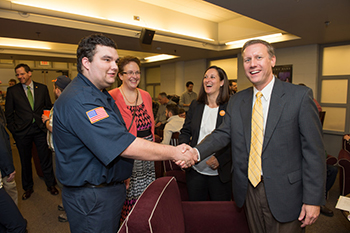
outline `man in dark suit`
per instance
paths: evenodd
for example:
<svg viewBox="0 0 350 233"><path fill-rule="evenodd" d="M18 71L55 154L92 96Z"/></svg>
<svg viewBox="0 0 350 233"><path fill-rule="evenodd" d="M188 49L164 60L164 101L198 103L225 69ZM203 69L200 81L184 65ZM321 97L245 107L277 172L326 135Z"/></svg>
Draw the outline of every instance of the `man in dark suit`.
<svg viewBox="0 0 350 233"><path fill-rule="evenodd" d="M198 152L201 160L230 143L232 147L233 185L234 200L239 207L245 206L248 221L251 232L303 232L306 226L314 223L319 216L320 208L325 202L324 196L325 172L325 160L321 126L316 106L313 101L312 91L308 88L280 81L273 76L272 69L276 62L273 46L263 40L253 40L247 42L242 49L242 54L245 72L253 87L239 92L231 97L223 123L200 144L196 146L197 150L191 150L192 154ZM252 114L256 118L255 112L260 112L260 123L253 122L258 125L262 128L260 140L257 135L259 131L252 131ZM260 110L254 106L256 102L260 102ZM259 155L253 160L253 151ZM257 175L250 176L258 168ZM257 139L255 144L250 143Z"/></svg>
<svg viewBox="0 0 350 233"><path fill-rule="evenodd" d="M48 191L53 195L57 195L58 191L55 187L55 180L52 165L52 158L50 154L46 140L46 128L41 119L42 114L44 109L50 109L52 106L48 90L46 85L31 81L32 73L30 67L25 64L20 64L15 67L15 73L20 83L8 88L5 106L5 113L7 121L7 127L12 134L16 142L21 161L22 171L22 186L25 191L22 197L23 201L29 198L33 192L32 164L31 162L32 154L31 154L33 143L34 142L37 149L38 155L46 186Z"/></svg>

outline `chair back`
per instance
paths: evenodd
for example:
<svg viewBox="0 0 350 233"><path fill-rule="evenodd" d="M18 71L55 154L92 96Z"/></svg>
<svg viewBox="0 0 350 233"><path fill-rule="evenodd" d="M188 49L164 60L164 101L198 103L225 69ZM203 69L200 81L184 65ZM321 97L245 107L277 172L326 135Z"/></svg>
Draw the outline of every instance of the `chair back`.
<svg viewBox="0 0 350 233"><path fill-rule="evenodd" d="M319 117L322 125L323 127L326 112L325 111L321 111L320 113L319 111Z"/></svg>
<svg viewBox="0 0 350 233"><path fill-rule="evenodd" d="M179 145L179 134L181 133L177 132L174 132L172 135L170 142L170 145L176 146Z"/></svg>

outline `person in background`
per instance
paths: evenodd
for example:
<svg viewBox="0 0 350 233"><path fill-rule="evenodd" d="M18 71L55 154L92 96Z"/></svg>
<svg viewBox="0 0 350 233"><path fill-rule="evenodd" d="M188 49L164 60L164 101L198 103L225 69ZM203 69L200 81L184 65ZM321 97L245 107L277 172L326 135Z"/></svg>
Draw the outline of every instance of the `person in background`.
<svg viewBox="0 0 350 233"><path fill-rule="evenodd" d="M152 99L149 93L138 88L137 87L140 81L140 66L141 64L139 58L132 56L126 56L119 59L118 66L119 72L118 74L121 81L122 79L122 85L118 88L113 89L109 93L113 98L120 111L129 132L137 137L143 138L149 141L154 141L154 127L155 127L152 109ZM126 200L123 207L121 217L121 223L124 221L139 197L148 185L155 180L155 169L153 161L134 160L134 163L131 177L125 181L127 189L126 196Z"/></svg>
<svg viewBox="0 0 350 233"><path fill-rule="evenodd" d="M17 84L17 81L14 79L10 79L8 83L10 88L12 86L13 86Z"/></svg>
<svg viewBox="0 0 350 233"><path fill-rule="evenodd" d="M215 66L211 66L205 71L197 100L192 102L187 113L185 122L179 136L179 143L189 143L193 147L199 143L209 134L222 123L226 113L226 109L229 98L229 84L225 71L219 67ZM191 168L186 170L186 182L190 201L206 201L208 198L212 201L230 201L232 196L231 181L231 173L232 159L230 155L230 145L227 145L225 148L218 150L206 159L195 165Z"/></svg>
<svg viewBox="0 0 350 233"><path fill-rule="evenodd" d="M184 118L186 118L186 111L182 108L179 109L179 115L178 113L179 117Z"/></svg>
<svg viewBox="0 0 350 233"><path fill-rule="evenodd" d="M133 159L153 161L174 160L187 166L193 165L197 159L190 154L185 152L192 148L185 144L174 147L155 143L135 136L128 132L126 124L112 96L105 90L115 82L118 69L119 58L114 40L101 34L95 34L82 38L77 49L77 64L78 74L65 89L55 103L55 109L53 119L53 138L56 155L56 168L58 180L63 184L62 199L67 215L71 232L75 233L118 232L119 223L122 207L126 199L126 189L124 181L131 176L133 167Z"/></svg>
<svg viewBox="0 0 350 233"><path fill-rule="evenodd" d="M158 100L160 104L158 109L155 121L155 130L163 130L167 121L165 112L166 108L166 105L173 104L177 104L171 100L169 100L166 93L164 92L163 92L158 95ZM160 134L159 136L161 136Z"/></svg>
<svg viewBox="0 0 350 233"><path fill-rule="evenodd" d="M0 211L0 232L12 232L21 233L26 232L26 222L15 203L18 200L13 200L10 196L5 190L3 186L3 180L9 183L14 182L15 176L15 169L13 164L11 147L8 133L7 133L5 128L6 124L5 116L1 107L0 110ZM3 173L5 176L1 177Z"/></svg>
<svg viewBox="0 0 350 233"><path fill-rule="evenodd" d="M312 90L308 88L281 81L274 76L272 70L276 63L276 57L272 45L262 40L251 40L246 42L242 49L243 66L247 77L254 86L234 94L229 101L226 114L222 124L202 141L196 148L188 151L202 160L231 143L233 172L232 178L234 199L238 207L245 207L250 232L255 233L265 232L274 233L280 232L289 233L304 232L306 226L313 224L318 218L320 211L320 206L325 204L324 193L325 189L326 167L321 124L316 106L313 101Z"/></svg>
<svg viewBox="0 0 350 233"><path fill-rule="evenodd" d="M52 158L46 142L46 128L41 119L42 114L44 109L51 109L52 105L47 86L43 84L32 81L32 72L30 68L27 64L18 64L15 68L15 72L18 79L19 83L7 89L7 93L5 105L5 114L7 122L7 127L12 134L16 144L20 157L22 169L22 186L25 192L22 196L22 200L28 200L34 191L33 186L34 185L32 173L32 148L34 143L36 147L47 190L53 195L57 195L59 193L55 186L56 182L52 166Z"/></svg>
<svg viewBox="0 0 350 233"><path fill-rule="evenodd" d="M9 136L5 128L6 126L6 120L5 115L1 107L0 108L0 113L1 137L0 141L1 145L0 146L3 151L1 151L0 156L0 160L7 161L7 163L4 163L5 167L6 168L2 167L1 171L3 186L4 190L8 193L15 203L17 206L18 204L18 195L16 182L14 178L16 172L13 164L13 160L11 147L10 143ZM1 80L0 83L1 85ZM2 158L5 157L7 158Z"/></svg>
<svg viewBox="0 0 350 233"><path fill-rule="evenodd" d="M53 122L53 115L54 107L52 107L50 111L49 117L48 115L42 114L42 121L46 127L48 131L47 132L47 142L49 147L52 152L52 157L54 174L56 175L56 161L55 156L56 158L53 142L52 136ZM63 91L66 87L71 81L70 78L64 75L60 75L56 80L53 80L53 90L56 100L57 100ZM66 213L62 213L58 217L59 222L68 222L67 218ZM58 204L58 210L64 211L64 208L62 204ZM63 185L58 181L57 183L58 187L62 190L63 189Z"/></svg>
<svg viewBox="0 0 350 233"><path fill-rule="evenodd" d="M167 123L165 126L163 134L163 139L161 143L169 145L173 133L178 132L180 132L185 120L184 118L179 117L178 112L179 114L179 109L177 105L173 104L171 104L166 106L166 109Z"/></svg>
<svg viewBox="0 0 350 233"><path fill-rule="evenodd" d="M179 106L185 109L186 113L187 112L192 101L197 99L197 92L196 94L193 90L193 87L194 85L192 81L188 81L186 84L186 86L187 90L182 93L180 99Z"/></svg>
<svg viewBox="0 0 350 233"><path fill-rule="evenodd" d="M232 95L236 93L237 91L237 83L235 81L231 80L229 80L230 95Z"/></svg>

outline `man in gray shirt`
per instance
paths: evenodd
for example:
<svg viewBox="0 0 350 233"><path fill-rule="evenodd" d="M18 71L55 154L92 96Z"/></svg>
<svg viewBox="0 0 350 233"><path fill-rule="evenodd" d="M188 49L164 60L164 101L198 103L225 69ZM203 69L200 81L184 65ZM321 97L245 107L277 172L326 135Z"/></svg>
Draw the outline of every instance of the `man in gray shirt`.
<svg viewBox="0 0 350 233"><path fill-rule="evenodd" d="M186 112L189 110L189 107L192 101L196 99L197 99L197 92L196 94L193 90L193 85L194 85L192 81L188 81L186 84L187 91L183 92L180 98L180 102L179 103L180 107L184 108Z"/></svg>
<svg viewBox="0 0 350 233"><path fill-rule="evenodd" d="M166 106L170 104L177 104L171 100L169 100L166 93L165 92L161 92L158 96L158 100L160 104L158 110L155 121L155 125L156 131L157 133L157 130L163 130L165 125L167 121L166 114Z"/></svg>

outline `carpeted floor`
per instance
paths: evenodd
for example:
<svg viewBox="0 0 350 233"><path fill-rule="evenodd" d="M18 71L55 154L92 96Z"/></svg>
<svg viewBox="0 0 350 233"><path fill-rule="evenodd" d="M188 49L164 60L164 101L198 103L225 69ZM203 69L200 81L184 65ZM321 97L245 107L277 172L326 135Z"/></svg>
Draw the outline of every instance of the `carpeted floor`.
<svg viewBox="0 0 350 233"><path fill-rule="evenodd" d="M21 166L17 149L12 141L13 156L16 169L16 178L19 200L19 208L24 217L28 222L28 226L27 228L29 233L69 233L69 222L64 223L58 222L58 215L63 213L57 209L57 205L61 202L61 194L54 196L47 191L44 181L37 176L34 166L33 167L34 192L28 200L23 201L21 198L23 192L21 184ZM350 232L350 221L346 220L346 219L340 210L335 209L335 205L339 196L339 181L338 178L330 191L328 200L326 206L334 211L334 216L332 217L321 215L315 224L306 228L306 233L346 233Z"/></svg>

